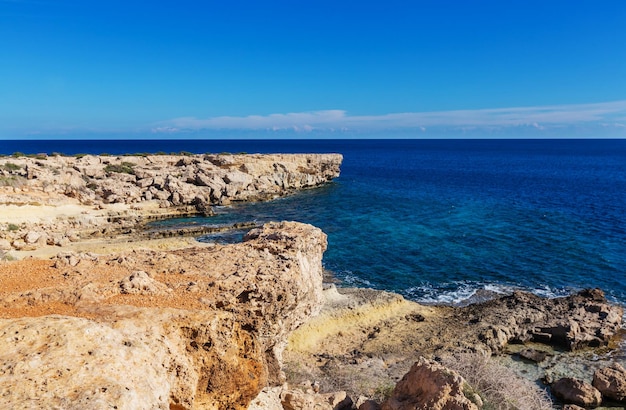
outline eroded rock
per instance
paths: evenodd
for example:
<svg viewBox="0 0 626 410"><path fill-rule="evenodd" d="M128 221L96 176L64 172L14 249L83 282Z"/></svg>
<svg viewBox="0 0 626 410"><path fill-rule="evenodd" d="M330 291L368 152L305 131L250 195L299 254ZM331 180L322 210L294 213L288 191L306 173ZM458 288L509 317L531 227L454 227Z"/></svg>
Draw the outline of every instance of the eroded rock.
<svg viewBox="0 0 626 410"><path fill-rule="evenodd" d="M573 404L585 407L596 407L600 405L602 401L601 393L593 386L583 381L576 379L567 377L557 380L551 387L552 391L556 397L569 404Z"/></svg>
<svg viewBox="0 0 626 410"><path fill-rule="evenodd" d="M626 399L626 369L618 363L613 363L609 366L598 370L594 373L593 382L593 386L599 390L603 396L616 401L622 401Z"/></svg>
<svg viewBox="0 0 626 410"><path fill-rule="evenodd" d="M527 292L515 292L510 295L481 304L469 306L460 312L465 315L470 315L470 322L475 322L478 327L487 326L480 334L480 340L495 352L499 352L509 342L538 342L573 350L589 347L606 346L611 338L620 328L624 308L607 302L603 292L599 289L589 289L567 297L550 299L542 298Z"/></svg>
<svg viewBox="0 0 626 410"><path fill-rule="evenodd" d="M478 410L477 405L472 402L463 393L466 382L458 373L449 369L434 361L420 358L396 386L391 397L382 404L382 410Z"/></svg>
<svg viewBox="0 0 626 410"><path fill-rule="evenodd" d="M174 156L170 155L105 157L87 156L80 158L56 156L49 157L44 163L33 158L10 158L17 168L7 172L11 178L22 178L24 187L17 192L14 187L0 187L0 206L15 203L49 207L67 205L99 208L100 213L88 208L89 215L68 215L46 209L50 217L33 218L39 222L21 224L15 232L0 228L0 239L8 240L13 249L26 251L46 246L47 242L59 243L57 234L62 233L70 241L100 235L120 233L150 218L191 214L212 215L212 206L228 204L233 201L254 201L271 199L286 195L298 189L314 187L327 183L339 175L342 156L338 154L274 154L270 155L204 155ZM33 209L33 215L39 214L40 209ZM0 159L0 169L6 160ZM66 234L74 230L76 235Z"/></svg>
<svg viewBox="0 0 626 410"><path fill-rule="evenodd" d="M257 230L245 243L165 252L138 249L125 254L94 257L77 254L63 254L53 263L46 261L20 261L0 266L3 282L0 297L0 342L0 408L111 408L223 408L244 409L265 386L282 384L281 359L288 334L311 315L320 310L322 297L322 254L326 248L326 237L320 230L309 225L285 222L268 224ZM28 281L21 280L19 272L30 267ZM328 396L323 399L335 407L337 399Z"/></svg>

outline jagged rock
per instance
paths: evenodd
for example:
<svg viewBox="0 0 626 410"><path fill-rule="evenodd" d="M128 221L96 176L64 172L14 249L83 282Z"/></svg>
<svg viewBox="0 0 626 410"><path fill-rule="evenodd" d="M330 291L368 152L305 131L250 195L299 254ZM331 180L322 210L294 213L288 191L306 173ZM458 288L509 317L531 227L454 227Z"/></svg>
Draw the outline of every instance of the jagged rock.
<svg viewBox="0 0 626 410"><path fill-rule="evenodd" d="M25 235L24 240L27 244L33 244L39 241L39 240L42 236L43 235L39 232L32 231L30 232L29 232Z"/></svg>
<svg viewBox="0 0 626 410"><path fill-rule="evenodd" d="M480 334L479 340L494 352L498 352L511 341L524 343L533 341L557 346L571 350L575 350L587 347L597 347L607 345L610 339L620 328L623 308L607 302L602 291L597 289L583 291L571 296L561 298L547 299L525 292L515 292L511 295L479 304L469 306L460 311L461 315L470 317L469 321L487 327Z"/></svg>
<svg viewBox="0 0 626 410"><path fill-rule="evenodd" d="M552 384L551 388L554 395L566 403L579 405L585 407L596 407L601 404L602 398L600 391L591 385L583 381L572 378L562 378Z"/></svg>
<svg viewBox="0 0 626 410"><path fill-rule="evenodd" d="M409 371L396 386L391 397L382 404L382 410L478 410L478 407L463 394L463 388L466 382L458 373L447 368L436 362L422 358L414 364Z"/></svg>
<svg viewBox="0 0 626 410"><path fill-rule="evenodd" d="M571 404L567 404L563 406L563 410L584 410L584 408L577 405Z"/></svg>
<svg viewBox="0 0 626 410"><path fill-rule="evenodd" d="M128 277L120 281L120 289L122 293L131 294L156 294L164 292L167 288L162 284L155 280L143 271L135 271Z"/></svg>
<svg viewBox="0 0 626 410"><path fill-rule="evenodd" d="M29 289L17 276L5 283L0 292L0 313L7 318L23 309L30 317L0 320L0 408L133 408L160 409L222 408L245 409L265 386L282 384L281 362L288 335L311 315L320 311L322 298L322 254L326 247L326 237L318 228L302 224L285 222L266 224L245 242L226 246L194 248L164 252L142 249L120 255L100 256L67 253L59 256L53 264L43 260L32 276L45 280L45 287ZM18 261L0 273L15 276L33 261ZM338 409L342 398L336 395L316 395L326 405ZM15 283L15 290L8 289L6 283Z"/></svg>
<svg viewBox="0 0 626 410"><path fill-rule="evenodd" d="M613 363L609 366L595 371L592 385L599 390L604 397L618 401L622 401L626 399L626 369L618 363Z"/></svg>
<svg viewBox="0 0 626 410"><path fill-rule="evenodd" d="M146 157L138 156L109 157L87 156L80 158L57 156L49 157L44 164L33 158L10 159L18 164L19 170L11 173L23 175L23 187L0 189L0 203L35 203L48 206L79 204L85 207L93 206L100 210L101 220L87 222L74 215L57 214L51 217L41 217L37 232L45 232L52 238L68 230L81 230L90 234L99 231L111 236L129 227L130 222L124 222L124 217L107 215L108 209L118 209L123 204L128 212L138 204L151 202L144 208L139 207L128 213L128 218L152 213L157 204L163 210L159 216L187 214L211 215L212 205L226 205L234 201L247 201L266 200L289 194L296 189L321 185L338 176L342 157L337 154L274 154L270 155L198 155L182 156L160 155ZM29 234L30 227L18 229L19 237L8 237L8 233L0 232L0 237L10 241L17 250L33 250L49 243L63 245L55 239L37 242L31 234L25 245L17 240ZM5 160L0 157L0 169ZM93 207L84 211L91 214Z"/></svg>
<svg viewBox="0 0 626 410"><path fill-rule="evenodd" d="M210 216L214 214L213 210L210 203L211 202L206 199L198 196L197 195L192 202L192 204L199 213L204 216Z"/></svg>
<svg viewBox="0 0 626 410"><path fill-rule="evenodd" d="M148 177L147 178L139 179L136 181L137 185L141 188L146 188L151 187L154 181L154 178Z"/></svg>

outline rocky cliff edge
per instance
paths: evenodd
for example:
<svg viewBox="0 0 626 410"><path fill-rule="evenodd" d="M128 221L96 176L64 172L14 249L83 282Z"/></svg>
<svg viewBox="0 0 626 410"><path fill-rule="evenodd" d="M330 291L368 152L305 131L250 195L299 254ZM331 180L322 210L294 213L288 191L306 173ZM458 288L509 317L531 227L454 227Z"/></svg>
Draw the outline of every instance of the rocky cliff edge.
<svg viewBox="0 0 626 410"><path fill-rule="evenodd" d="M281 356L289 333L320 309L322 301L322 254L326 248L326 236L317 228L304 224L284 222L268 224L250 232L242 244L196 248L165 252L142 250L104 256L88 254L61 254L53 260L28 260L0 264L0 407L10 408L225 409L245 408L264 386L282 383Z"/></svg>

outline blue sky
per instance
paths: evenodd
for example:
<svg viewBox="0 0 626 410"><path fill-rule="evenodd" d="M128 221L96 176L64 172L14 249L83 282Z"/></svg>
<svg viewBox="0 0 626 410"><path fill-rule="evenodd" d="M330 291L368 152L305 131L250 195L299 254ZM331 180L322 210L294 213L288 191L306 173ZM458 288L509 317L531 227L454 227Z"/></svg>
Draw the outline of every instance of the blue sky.
<svg viewBox="0 0 626 410"><path fill-rule="evenodd" d="M334 138L545 137L626 137L626 0L395 1L196 1L0 0L0 138Z"/></svg>

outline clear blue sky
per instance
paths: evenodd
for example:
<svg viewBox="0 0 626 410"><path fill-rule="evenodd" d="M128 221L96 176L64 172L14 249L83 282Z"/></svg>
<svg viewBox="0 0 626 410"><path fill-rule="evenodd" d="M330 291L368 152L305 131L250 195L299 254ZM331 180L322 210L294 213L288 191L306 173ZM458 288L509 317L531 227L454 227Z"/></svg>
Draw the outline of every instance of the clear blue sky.
<svg viewBox="0 0 626 410"><path fill-rule="evenodd" d="M0 139L43 138L275 138L292 137L323 138L398 137L626 137L626 0L396 1L296 1L194 1L0 0Z"/></svg>

